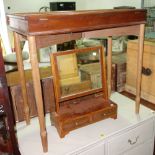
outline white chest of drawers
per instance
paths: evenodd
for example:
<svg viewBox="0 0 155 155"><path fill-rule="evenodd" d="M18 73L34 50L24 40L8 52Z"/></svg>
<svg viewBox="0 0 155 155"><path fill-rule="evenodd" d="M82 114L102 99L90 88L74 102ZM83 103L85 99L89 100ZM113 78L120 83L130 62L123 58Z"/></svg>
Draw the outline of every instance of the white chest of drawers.
<svg viewBox="0 0 155 155"><path fill-rule="evenodd" d="M124 96L117 93L114 93L111 98L114 102L118 104L118 118L115 120L111 119L107 119L84 127L71 132L67 135L63 139L59 138L58 134L55 128L49 124L51 123L47 118L47 127L48 137L49 151L45 155L153 155L154 140L155 130L155 113L149 109L143 106L141 106L139 115L136 115L134 111L135 109L134 101L131 100ZM36 125L36 120L33 120L29 127L23 128L22 124L17 124L17 133L19 141L19 145L22 155L43 155L41 144L39 140L39 129Z"/></svg>
<svg viewBox="0 0 155 155"><path fill-rule="evenodd" d="M153 149L154 131L154 119L150 119L146 121L137 125L131 127L121 132L116 134L115 136L111 137L107 140L107 145L106 143L107 149L107 155L153 155Z"/></svg>

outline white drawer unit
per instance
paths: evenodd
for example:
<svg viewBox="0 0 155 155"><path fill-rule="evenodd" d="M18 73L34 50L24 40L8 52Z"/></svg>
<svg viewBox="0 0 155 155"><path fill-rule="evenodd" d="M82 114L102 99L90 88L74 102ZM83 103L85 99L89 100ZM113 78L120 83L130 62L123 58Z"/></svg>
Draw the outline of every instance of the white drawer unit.
<svg viewBox="0 0 155 155"><path fill-rule="evenodd" d="M105 153L104 144L105 143L99 143L101 144L97 144L96 146L93 146L86 150L76 155L105 155L104 151Z"/></svg>
<svg viewBox="0 0 155 155"><path fill-rule="evenodd" d="M142 144L137 146L137 147L132 148L131 150L127 151L121 155L153 155L153 151L154 145L153 146L154 141L154 137L151 138L153 139Z"/></svg>
<svg viewBox="0 0 155 155"><path fill-rule="evenodd" d="M91 124L87 126L83 127L71 132L63 138L59 137L55 127L51 126L50 119L47 119L48 125L47 123L48 138L49 148L49 152L45 155L153 155L154 144L155 126L155 113L149 109L141 105L139 115L135 114L135 101L131 100L124 96L118 93L114 93L111 97L112 101L118 104L118 118L115 120L111 118ZM29 128L25 128L26 131L22 133L23 125L17 127L18 130L17 135L19 138L19 144L22 154L23 155L43 155L41 147L40 140L38 128L36 126L37 119L31 120L31 124ZM34 145L34 141L36 146L32 147ZM29 143L26 142L29 140Z"/></svg>
<svg viewBox="0 0 155 155"><path fill-rule="evenodd" d="M107 145L108 151L108 155L121 155L132 154L130 152L129 150L136 148L137 151L139 147L140 148L143 148L138 145L144 145L144 151L143 151L140 149L138 150L143 152L141 153L143 154L133 154L131 155L152 155L152 152L148 153L150 154L145 154L145 151L149 152L146 148L147 145L149 148L153 145L150 146L148 142L148 145L146 142L147 142L151 140L154 136L154 119L150 119L150 120L145 121L139 125L137 126L131 127L116 135L109 139ZM151 151L153 149L148 149ZM146 147L145 144L145 143L146 143ZM127 152L129 153L126 153Z"/></svg>

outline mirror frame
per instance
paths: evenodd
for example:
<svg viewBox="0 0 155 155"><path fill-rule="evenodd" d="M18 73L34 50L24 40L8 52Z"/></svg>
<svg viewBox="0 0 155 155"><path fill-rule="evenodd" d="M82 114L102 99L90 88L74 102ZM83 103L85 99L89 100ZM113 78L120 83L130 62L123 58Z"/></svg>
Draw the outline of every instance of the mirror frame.
<svg viewBox="0 0 155 155"><path fill-rule="evenodd" d="M103 92L103 96L106 101L108 98L107 82L106 75L106 69L104 51L103 46L96 46L94 47L90 47L78 49L76 49L65 51L58 52L52 53L51 54L50 59L51 57L52 74L53 75L54 87L55 92L56 100L57 103L68 100L73 99L95 93L99 92ZM99 51L100 62L101 68L101 80L102 86L103 87L90 90L84 91L78 93L65 96L62 97L61 95L60 78L58 67L57 58L58 56L70 54L84 52L90 52L92 51ZM58 106L55 107L58 109Z"/></svg>

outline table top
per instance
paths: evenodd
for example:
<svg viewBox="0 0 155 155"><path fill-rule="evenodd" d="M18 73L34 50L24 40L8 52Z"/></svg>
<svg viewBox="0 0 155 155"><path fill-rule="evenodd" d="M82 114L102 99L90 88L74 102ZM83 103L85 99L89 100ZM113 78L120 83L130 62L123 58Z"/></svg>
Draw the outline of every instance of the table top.
<svg viewBox="0 0 155 155"><path fill-rule="evenodd" d="M33 35L54 34L59 34L66 33L81 32L95 30L111 28L126 26L135 25L141 24L146 22L146 10L144 9L109 9L105 10L100 10L78 11L55 11L43 13L21 13L11 14L7 15L8 19L8 24L11 29L16 32L27 35Z"/></svg>

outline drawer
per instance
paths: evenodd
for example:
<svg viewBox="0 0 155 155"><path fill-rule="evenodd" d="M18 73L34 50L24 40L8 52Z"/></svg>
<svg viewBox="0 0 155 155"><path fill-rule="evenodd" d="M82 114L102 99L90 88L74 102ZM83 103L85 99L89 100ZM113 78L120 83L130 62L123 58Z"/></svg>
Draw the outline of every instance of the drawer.
<svg viewBox="0 0 155 155"><path fill-rule="evenodd" d="M114 155L114 153L115 151L115 155L117 155L126 151L133 148L134 147L149 140L150 139L154 136L154 121L152 120L148 120L148 122L146 122L137 127L133 129L131 129L119 135L115 136L108 141L108 150L109 154L107 155Z"/></svg>
<svg viewBox="0 0 155 155"><path fill-rule="evenodd" d="M98 112L93 115L93 119L94 121L98 121L111 116L111 115L116 113L114 112L118 109L114 108L112 109L110 108L106 110L104 109Z"/></svg>
<svg viewBox="0 0 155 155"><path fill-rule="evenodd" d="M88 149L78 154L77 152L77 155L105 155L104 151L105 153L105 149L104 146L105 148L104 143L100 143L102 144L97 144L94 146L89 147Z"/></svg>
<svg viewBox="0 0 155 155"><path fill-rule="evenodd" d="M140 145L139 145L133 149L132 148L129 152L128 150L125 154L122 155L153 155L154 144L153 146L154 142L154 137L152 137L152 139Z"/></svg>
<svg viewBox="0 0 155 155"><path fill-rule="evenodd" d="M87 125L90 121L90 119L87 115L86 117L82 117L77 119L70 120L65 122L63 122L63 128L66 132L67 131L69 130L69 131L74 129Z"/></svg>

